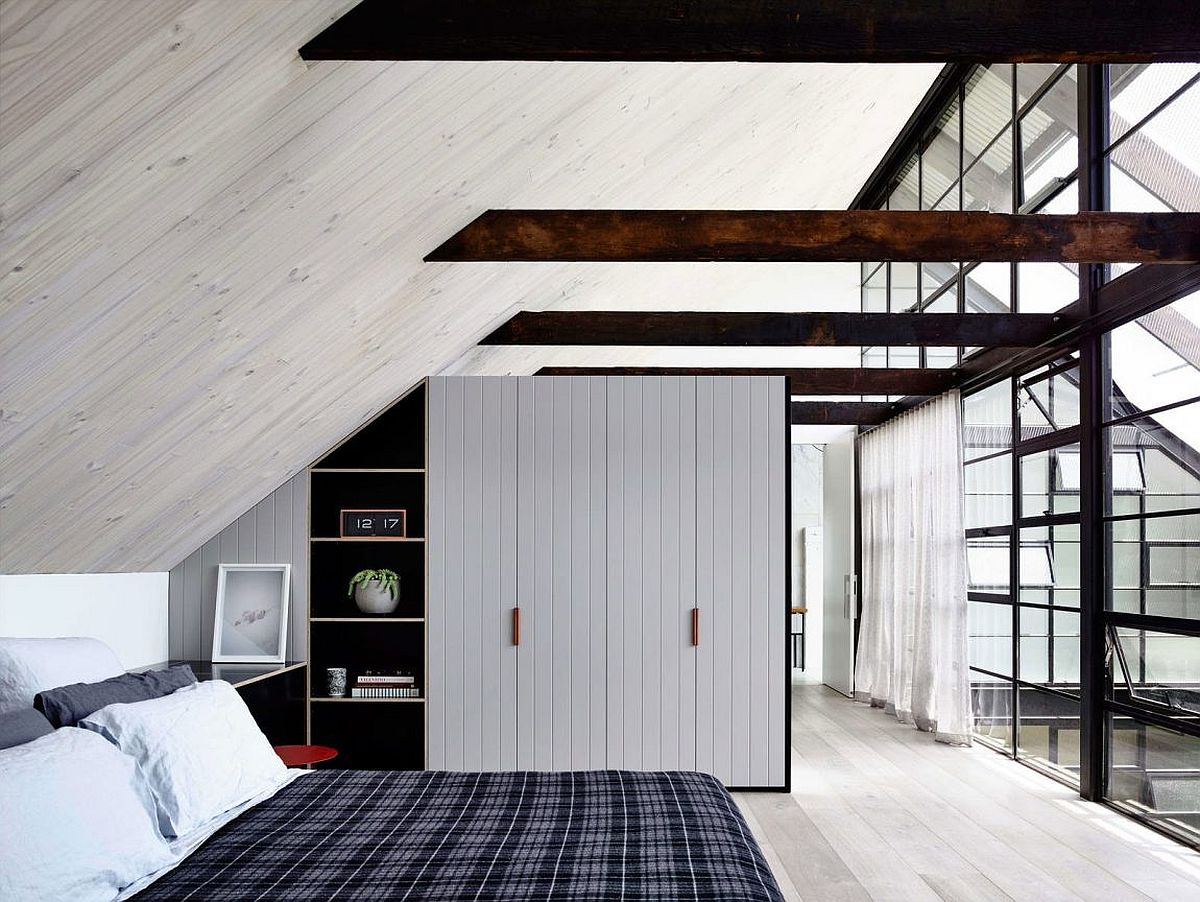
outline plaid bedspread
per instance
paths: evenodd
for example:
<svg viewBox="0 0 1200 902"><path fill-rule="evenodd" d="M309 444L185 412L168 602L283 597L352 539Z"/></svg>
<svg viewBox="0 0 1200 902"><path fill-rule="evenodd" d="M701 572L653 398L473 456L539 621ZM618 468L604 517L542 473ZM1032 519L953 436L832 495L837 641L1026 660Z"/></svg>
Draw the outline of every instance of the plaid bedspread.
<svg viewBox="0 0 1200 902"><path fill-rule="evenodd" d="M740 900L783 900L760 850L730 796L714 778L703 774L623 772L523 773L374 772L326 770L301 778L222 829L175 869L137 895L138 902L157 900L452 900Z"/></svg>

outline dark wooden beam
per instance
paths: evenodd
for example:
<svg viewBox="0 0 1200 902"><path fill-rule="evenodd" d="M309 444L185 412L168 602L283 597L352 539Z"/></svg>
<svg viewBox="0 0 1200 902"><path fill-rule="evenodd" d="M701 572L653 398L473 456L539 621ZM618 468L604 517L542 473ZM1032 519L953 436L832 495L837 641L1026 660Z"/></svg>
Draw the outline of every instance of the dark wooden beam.
<svg viewBox="0 0 1200 902"><path fill-rule="evenodd" d="M819 401L790 401L790 421L792 425L839 425L874 426L882 423L901 412L900 408L889 402L841 402Z"/></svg>
<svg viewBox="0 0 1200 902"><path fill-rule="evenodd" d="M694 376L717 375L781 376L788 377L790 395L936 395L948 390L957 383L958 375L955 370L947 368L869 368L847 367L777 368L733 367L646 367L626 366L604 367L573 367L550 366L539 369L535 375L572 376L576 375L627 376Z"/></svg>
<svg viewBox="0 0 1200 902"><path fill-rule="evenodd" d="M742 262L852 262L873 260L940 261L1190 263L1200 261L1200 213L1087 213L1068 215L968 212L851 210L847 211L487 210L427 256L425 261Z"/></svg>
<svg viewBox="0 0 1200 902"><path fill-rule="evenodd" d="M553 311L535 312L519 312L479 343L489 345L699 346L931 346L935 347L982 346L1030 347L1043 343L1050 334L1064 327L1060 314L861 313Z"/></svg>
<svg viewBox="0 0 1200 902"><path fill-rule="evenodd" d="M300 49L306 60L539 60L825 62L1035 61L1044 62L1136 62L1200 60L1200 38L1193 0L1145 0L1098 3L1093 0L1004 0L958 0L954 3L919 0L762 0L753 3L716 0L365 0Z"/></svg>

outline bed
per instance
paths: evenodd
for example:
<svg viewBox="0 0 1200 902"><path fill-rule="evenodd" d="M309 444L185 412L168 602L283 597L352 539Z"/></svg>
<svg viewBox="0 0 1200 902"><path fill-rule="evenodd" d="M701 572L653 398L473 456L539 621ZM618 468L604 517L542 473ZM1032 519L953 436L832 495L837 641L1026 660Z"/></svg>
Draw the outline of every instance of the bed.
<svg viewBox="0 0 1200 902"><path fill-rule="evenodd" d="M728 793L715 778L703 774L606 771L563 773L384 772L325 770L300 778L221 829L179 866L133 897L142 902L162 900L481 900L782 900L782 896L754 839Z"/></svg>
<svg viewBox="0 0 1200 902"><path fill-rule="evenodd" d="M0 899L53 902L288 900L515 900L695 900L776 902L782 898L763 856L727 790L712 776L688 772L496 772L297 770L285 767L234 688L224 680L199 681L187 665L126 674L110 647L91 638L0 640L0 876Z"/></svg>

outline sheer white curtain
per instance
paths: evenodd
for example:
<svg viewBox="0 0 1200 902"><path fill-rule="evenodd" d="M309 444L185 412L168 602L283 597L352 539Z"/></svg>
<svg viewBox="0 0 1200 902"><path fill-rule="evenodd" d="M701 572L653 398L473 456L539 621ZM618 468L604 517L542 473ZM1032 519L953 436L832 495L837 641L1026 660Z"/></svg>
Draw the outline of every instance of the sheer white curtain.
<svg viewBox="0 0 1200 902"><path fill-rule="evenodd" d="M954 390L862 436L859 440L862 548L861 623L855 674L855 698L893 711L900 720L935 733L937 740L964 745L970 742L972 721L967 656L967 585L963 506L961 414L959 393Z"/></svg>

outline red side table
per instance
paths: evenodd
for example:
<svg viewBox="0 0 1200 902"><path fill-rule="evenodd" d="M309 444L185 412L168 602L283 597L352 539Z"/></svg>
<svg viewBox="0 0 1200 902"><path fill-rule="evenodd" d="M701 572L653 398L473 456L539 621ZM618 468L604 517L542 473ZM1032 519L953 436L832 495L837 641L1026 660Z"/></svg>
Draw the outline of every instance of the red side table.
<svg viewBox="0 0 1200 902"><path fill-rule="evenodd" d="M279 745L272 747L286 766L292 767L308 766L337 758L338 750L329 746L315 745Z"/></svg>

